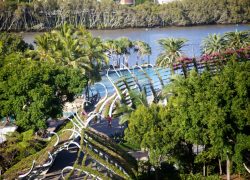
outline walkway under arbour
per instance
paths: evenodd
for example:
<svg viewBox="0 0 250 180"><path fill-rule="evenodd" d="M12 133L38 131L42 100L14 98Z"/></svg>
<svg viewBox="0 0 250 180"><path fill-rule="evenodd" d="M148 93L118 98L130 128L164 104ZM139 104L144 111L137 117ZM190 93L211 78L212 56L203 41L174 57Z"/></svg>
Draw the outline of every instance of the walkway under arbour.
<svg viewBox="0 0 250 180"><path fill-rule="evenodd" d="M95 132L91 130L85 130L88 136L91 136L92 141L94 140L101 145L96 146L102 153L98 152L98 155L102 154L105 161L107 156L109 157L109 162L114 164L118 163L118 164L122 163L123 168L125 166L131 168L136 168L136 164L135 162L130 165L129 166L129 162L133 162L129 156L130 155L124 152L120 151L115 146L119 147L110 141L112 140L107 140L108 137L98 131L102 131L107 134L111 136L118 132L123 132L123 126L122 129L118 123L118 119L114 119L113 124L112 122L112 127L109 127L107 122L103 119L100 124L96 123L94 125L100 125L99 127L100 129L96 128ZM71 144L69 152L65 149L59 152L52 166L46 174L44 178L47 179L62 179L62 169L68 166L74 166L76 162L81 167L84 156L84 152L75 146ZM111 175L109 170L105 169L105 166L100 165L97 161L91 157L87 158L86 165L92 168L99 171L107 176ZM71 178L76 179L82 179L86 177L86 174L82 173L79 171L75 170L71 176ZM82 146L91 147L93 152L95 152L95 145L93 142L88 142L88 144ZM99 148L102 146L108 149L113 152L111 154L105 150ZM116 175L117 174L112 174L111 178L117 177L115 179L123 179ZM67 169L64 173L64 178L71 171ZM117 152L121 152L116 155L112 161L112 154L116 154ZM81 152L79 158L77 154L80 150ZM137 153L137 157L142 156ZM117 157L120 157L118 161L117 162ZM79 143L79 139L75 141ZM133 154L134 156L134 152L130 152ZM97 162L94 165L93 162ZM86 140L84 137L86 143L87 138Z"/></svg>

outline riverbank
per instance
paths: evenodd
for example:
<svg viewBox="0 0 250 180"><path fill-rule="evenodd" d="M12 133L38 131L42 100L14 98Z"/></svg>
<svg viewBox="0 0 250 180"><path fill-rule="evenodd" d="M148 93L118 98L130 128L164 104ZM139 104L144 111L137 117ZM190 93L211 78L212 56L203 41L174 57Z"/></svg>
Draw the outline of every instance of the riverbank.
<svg viewBox="0 0 250 180"><path fill-rule="evenodd" d="M150 28L157 27L180 26L206 25L213 24L234 24L249 23L250 19L248 12L249 4L248 0L243 0L237 4L232 1L225 2L220 0L203 0L198 2L195 0L188 0L176 1L162 5L151 3L145 3L134 6L125 6L115 3L112 1L103 1L99 2L95 1L90 1L78 0L76 4L71 0L67 1L60 2L42 1L34 1L29 3L3 2L0 3L0 31L44 31L52 29L61 25L66 22L75 26L82 25L89 29L111 29L134 28ZM72 2L73 6L69 6Z"/></svg>
<svg viewBox="0 0 250 180"><path fill-rule="evenodd" d="M178 28L182 28L199 27L216 26L241 26L243 25L250 26L250 22L246 22L248 23L219 23L203 24L199 24L181 25L174 25L162 26L146 27L148 26L140 27L132 27L114 28L87 28L89 27L85 28L90 31L107 31L132 30L143 30L148 31L154 29L161 29ZM13 30L7 31L0 30L0 32L18 33L22 34L23 33L43 33L48 32L52 30L57 29L57 27L53 27L55 28L37 30L27 30L21 31L23 30L17 31L11 31Z"/></svg>

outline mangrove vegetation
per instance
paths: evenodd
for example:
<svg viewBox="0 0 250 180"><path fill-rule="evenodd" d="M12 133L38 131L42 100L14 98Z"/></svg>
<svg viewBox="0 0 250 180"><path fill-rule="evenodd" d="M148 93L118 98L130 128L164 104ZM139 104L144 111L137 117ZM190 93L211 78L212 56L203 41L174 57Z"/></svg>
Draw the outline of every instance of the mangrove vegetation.
<svg viewBox="0 0 250 180"><path fill-rule="evenodd" d="M128 28L151 27L180 26L184 26L210 24L225 24L248 23L250 15L249 6L250 8L250 2L247 0L189 0L174 1L163 5L153 3L153 0L143 1L137 1L135 6L124 6L112 0L103 0L99 1L95 0L51 0L47 1L31 0L6 0L0 2L0 31L45 31L60 26L66 22L75 26L81 25L91 29L107 29Z"/></svg>

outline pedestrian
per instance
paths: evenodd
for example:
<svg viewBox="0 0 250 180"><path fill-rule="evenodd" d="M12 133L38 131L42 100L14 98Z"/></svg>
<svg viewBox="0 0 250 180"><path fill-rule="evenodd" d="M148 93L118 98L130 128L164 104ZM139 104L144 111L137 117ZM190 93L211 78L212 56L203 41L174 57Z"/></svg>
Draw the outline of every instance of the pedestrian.
<svg viewBox="0 0 250 180"><path fill-rule="evenodd" d="M112 119L109 115L107 118L108 122L108 126L111 127L112 127Z"/></svg>

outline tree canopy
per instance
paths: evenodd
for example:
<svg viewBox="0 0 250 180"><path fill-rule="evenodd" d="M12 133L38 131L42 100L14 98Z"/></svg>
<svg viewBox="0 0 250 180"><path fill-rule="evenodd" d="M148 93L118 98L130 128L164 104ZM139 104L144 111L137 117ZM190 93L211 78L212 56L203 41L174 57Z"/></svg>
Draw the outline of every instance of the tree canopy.
<svg viewBox="0 0 250 180"><path fill-rule="evenodd" d="M234 163L232 169L233 172L244 173L243 163L249 164L248 156L250 147L248 141L250 137L250 121L249 117L250 109L250 91L249 93L250 85L250 62L236 62L234 55L221 71L215 74L208 71L205 71L200 74L193 70L189 74L187 78L179 76L175 77L170 85L165 88L165 94L172 94L167 96L168 100L167 106L155 105L148 107L140 107L130 115L128 127L125 132L125 138L128 142L133 143L149 151L150 159L151 163L156 166L164 161L175 164L181 172L190 173L197 173L202 172L201 168L204 164L215 170L222 166L214 164L215 160L225 163L226 161ZM225 172L230 170L230 168L222 170Z"/></svg>
<svg viewBox="0 0 250 180"><path fill-rule="evenodd" d="M46 120L50 117L54 118L62 114L63 104L67 101L72 101L74 96L76 94L81 92L86 83L84 76L80 70L72 69L57 65L56 63L37 61L26 58L19 54L12 54L4 58L4 63L0 70L0 110L1 116L14 116L16 121L15 123L22 129L28 130L29 129L37 129L46 127Z"/></svg>

